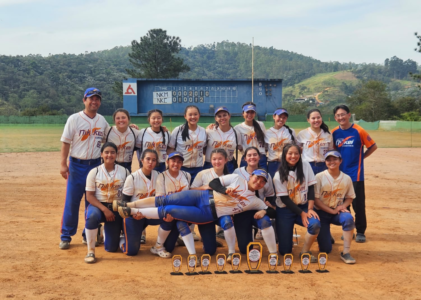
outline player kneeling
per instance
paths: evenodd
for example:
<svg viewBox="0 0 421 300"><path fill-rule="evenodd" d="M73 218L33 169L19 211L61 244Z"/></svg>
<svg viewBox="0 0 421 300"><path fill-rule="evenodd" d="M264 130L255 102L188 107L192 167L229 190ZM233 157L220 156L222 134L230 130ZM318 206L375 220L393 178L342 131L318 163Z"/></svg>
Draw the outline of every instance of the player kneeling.
<svg viewBox="0 0 421 300"><path fill-rule="evenodd" d="M115 164L117 153L117 147L114 143L106 142L101 149L101 156L103 163L89 172L86 183L86 194L89 204L86 210L86 218L85 229L88 249L88 253L85 259L86 263L96 263L95 252L95 244L99 225L104 222L105 250L109 252L117 252L119 245L120 233L122 229L122 219L119 214L112 211L112 204L113 200L121 200L122 191L126 178L130 172L124 167Z"/></svg>
<svg viewBox="0 0 421 300"><path fill-rule="evenodd" d="M342 161L341 154L333 150L325 153L326 170L316 175L315 198L315 204L317 213L320 217L321 227L319 234L317 238L321 252L331 253L332 247L330 229L330 224L342 226L344 242L344 248L340 258L347 264L353 264L357 262L350 254L350 249L353 233L355 227L354 220L351 214L347 209L355 198L355 194L351 178L339 170L340 165Z"/></svg>

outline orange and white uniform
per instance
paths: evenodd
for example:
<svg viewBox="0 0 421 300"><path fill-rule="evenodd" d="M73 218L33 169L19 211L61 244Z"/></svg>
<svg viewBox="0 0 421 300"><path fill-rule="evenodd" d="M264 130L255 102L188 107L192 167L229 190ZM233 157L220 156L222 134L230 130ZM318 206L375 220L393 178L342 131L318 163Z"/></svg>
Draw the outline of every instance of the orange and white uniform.
<svg viewBox="0 0 421 300"><path fill-rule="evenodd" d="M153 170L151 174L151 180L148 179L143 173L141 169L138 170L129 175L126 180L123 191L125 195L131 196L131 202L135 201L149 197L155 196L156 190L156 184L157 178L159 173L157 171Z"/></svg>
<svg viewBox="0 0 421 300"><path fill-rule="evenodd" d="M215 129L206 129L207 137L207 142L205 160L207 162L211 162L211 154L214 149L223 149L227 152L228 156L228 161L231 161L235 153L236 148L237 144L236 142L237 140L240 146L241 138L240 133L232 128L228 131L224 133L219 127Z"/></svg>
<svg viewBox="0 0 421 300"><path fill-rule="evenodd" d="M292 137L293 136L296 141L297 138L294 129L291 128L292 134L292 136L291 135L288 129L284 126L279 129L272 127L266 131L265 137L265 141L268 145L268 161L280 161L280 160L284 146L292 142Z"/></svg>
<svg viewBox="0 0 421 300"><path fill-rule="evenodd" d="M118 148L116 160L118 162L130 162L132 161L134 149L136 144L136 140L140 132L139 130L128 128L123 134L114 126L106 131L104 143L106 139L106 141L114 143Z"/></svg>
<svg viewBox="0 0 421 300"><path fill-rule="evenodd" d="M299 132L297 136L297 141L300 147L302 147L302 160L310 162L324 162L324 154L330 150L333 150L334 148L332 135L322 129L319 134L315 133L310 127L306 129Z"/></svg>
<svg viewBox="0 0 421 300"><path fill-rule="evenodd" d="M175 178L171 176L168 170L167 170L159 174L156 183L156 192L155 196L162 196L180 192L183 191L189 190L190 183L191 179L191 175L184 171L180 170L179 175Z"/></svg>
<svg viewBox="0 0 421 300"><path fill-rule="evenodd" d="M158 153L158 158L160 163L165 162L167 156L167 147L170 143L170 132L164 132L165 138L165 144L164 141L162 132L155 133L149 126L148 128L140 130L140 132L137 136L136 147L143 150L149 149L154 150Z"/></svg>
<svg viewBox="0 0 421 300"><path fill-rule="evenodd" d="M243 151L247 149L249 147L253 146L259 149L259 152L264 155L266 155L266 153L265 144L258 141L257 138L255 131L253 126L249 126L245 124L245 122L242 123L237 125L233 128L240 134L241 138L241 143L239 140L239 142L243 149ZM257 121L257 122L265 135L266 131L264 123L260 121Z"/></svg>
<svg viewBox="0 0 421 300"><path fill-rule="evenodd" d="M350 177L342 172L340 172L340 175L335 179L329 174L328 169L316 175L315 198L319 198L324 204L333 209L335 209L338 205L342 205L345 199L350 198L354 199L356 196L354 190L353 183Z"/></svg>

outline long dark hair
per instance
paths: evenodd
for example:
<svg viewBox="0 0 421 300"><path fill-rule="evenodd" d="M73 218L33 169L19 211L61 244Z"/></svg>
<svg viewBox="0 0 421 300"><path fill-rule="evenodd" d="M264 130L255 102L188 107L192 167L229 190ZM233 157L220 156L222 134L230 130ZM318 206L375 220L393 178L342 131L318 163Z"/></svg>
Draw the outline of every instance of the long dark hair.
<svg viewBox="0 0 421 300"><path fill-rule="evenodd" d="M163 119L163 112L161 110L157 109L152 109L154 110L149 110L147 114L147 118L149 123L150 121L150 116L153 114L151 113L155 113L155 112L160 114ZM162 134L163 139L163 143L164 145L166 144L165 137L165 133L162 126L160 126L160 131ZM145 131L146 133L146 128Z"/></svg>
<svg viewBox="0 0 421 300"><path fill-rule="evenodd" d="M257 140L263 145L265 144L265 140L264 142L265 137L263 132L258 122L254 119L253 118L253 122L254 132L255 130ZM252 106L256 107L256 104L252 102L247 102L242 105L242 108L244 108L244 106L250 105L254 105ZM243 113L244 115L244 112Z"/></svg>
<svg viewBox="0 0 421 300"><path fill-rule="evenodd" d="M182 131L182 140L185 141L188 139L190 139L189 136L189 132L188 121L186 120L184 127ZM194 105L190 105L186 107L184 111L184 116L186 116L187 110L190 108L195 108L198 112L200 118L200 111L198 107Z"/></svg>
<svg viewBox="0 0 421 300"><path fill-rule="evenodd" d="M287 144L283 149L282 155L281 158L281 162L278 171L280 175L281 182L287 182L288 180L289 172L291 167L288 164L286 160L286 155L289 149L293 147L295 147L298 151L300 155L300 157L298 161L295 165L295 171L297 179L297 180L301 185L304 181L304 177L303 166L302 161L301 150L299 146L295 144Z"/></svg>
<svg viewBox="0 0 421 300"><path fill-rule="evenodd" d="M251 150L255 150L258 153L259 157L259 161L261 156L262 155L258 149L257 147L252 146L247 148L246 149L242 157L242 160L247 161L245 160L246 158L247 153ZM249 165L246 162L247 166Z"/></svg>
<svg viewBox="0 0 421 300"><path fill-rule="evenodd" d="M215 148L217 149L213 149L210 156L210 159L212 159L213 154L214 154L218 153L223 155L226 158L224 159L228 159L228 155L226 151L224 149L220 148ZM224 175L228 175L229 173L226 162L224 165L223 173Z"/></svg>
<svg viewBox="0 0 421 300"><path fill-rule="evenodd" d="M292 130L288 125L284 124L283 127L287 128L288 131L291 137L291 139L295 144L295 140ZM281 107L282 108L278 108L275 110L284 109L286 112L286 109Z"/></svg>
<svg viewBox="0 0 421 300"><path fill-rule="evenodd" d="M323 118L322 120L322 125L321 123L320 127L324 132L331 134L330 133L328 126L323 122ZM318 112L322 118L322 115L320 111L321 110L319 110L315 108L310 110L307 113L307 121L310 117L311 113L316 112Z"/></svg>
<svg viewBox="0 0 421 300"><path fill-rule="evenodd" d="M155 150L151 149L145 149L142 153L140 158L139 161L139 167L142 168L143 166L142 161L146 156L147 153L153 153L156 157L156 163L158 166L159 162L159 158L158 154Z"/></svg>
<svg viewBox="0 0 421 300"><path fill-rule="evenodd" d="M129 113L126 109L120 108L118 109L113 113L112 117L115 123L115 118L117 113L121 112L125 114L127 117L130 122L130 118L131 120Z"/></svg>
<svg viewBox="0 0 421 300"><path fill-rule="evenodd" d="M116 145L114 143L110 142L105 142L102 146L100 150L101 154L102 154L105 149L105 148L110 147L114 148L116 152L116 154L118 153L118 149ZM104 163L104 161L102 157L101 158L101 163Z"/></svg>

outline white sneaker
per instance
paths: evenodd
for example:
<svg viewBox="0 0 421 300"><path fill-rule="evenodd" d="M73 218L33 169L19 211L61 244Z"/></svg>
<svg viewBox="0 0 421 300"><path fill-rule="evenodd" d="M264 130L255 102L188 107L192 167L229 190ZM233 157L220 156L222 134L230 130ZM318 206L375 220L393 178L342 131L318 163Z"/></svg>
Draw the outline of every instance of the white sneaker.
<svg viewBox="0 0 421 300"><path fill-rule="evenodd" d="M154 245L150 250L151 253L159 256L163 258L171 258L171 253L167 251L166 250L164 246L160 246Z"/></svg>

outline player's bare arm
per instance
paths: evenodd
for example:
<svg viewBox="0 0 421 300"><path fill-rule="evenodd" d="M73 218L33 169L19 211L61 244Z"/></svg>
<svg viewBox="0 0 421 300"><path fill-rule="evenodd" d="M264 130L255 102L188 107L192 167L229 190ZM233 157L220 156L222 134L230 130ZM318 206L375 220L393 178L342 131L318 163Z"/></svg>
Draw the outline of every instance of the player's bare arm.
<svg viewBox="0 0 421 300"><path fill-rule="evenodd" d="M338 205L335 210L335 213L338 214L341 212L348 212L350 211L346 208L350 206L353 201L353 198L346 198L343 204L342 205Z"/></svg>
<svg viewBox="0 0 421 300"><path fill-rule="evenodd" d="M70 145L70 144L63 142L62 141L61 154L61 160L60 173L63 178L67 180L69 170L67 160L69 155Z"/></svg>
<svg viewBox="0 0 421 300"><path fill-rule="evenodd" d="M377 150L377 145L375 144L369 148L364 154L364 159L365 159L370 156L373 152Z"/></svg>
<svg viewBox="0 0 421 300"><path fill-rule="evenodd" d="M88 202L94 206L98 208L103 212L105 216L107 221L110 222L115 221L115 217L113 212L111 211L98 200L95 196L95 191L86 191L86 197Z"/></svg>
<svg viewBox="0 0 421 300"><path fill-rule="evenodd" d="M333 209L328 206L321 201L320 198L315 198L315 204L317 207L319 209L331 214L336 214L337 212Z"/></svg>
<svg viewBox="0 0 421 300"><path fill-rule="evenodd" d="M308 218L312 218L313 217L319 220L320 220L320 219L317 213L313 210L314 204L314 200L308 200Z"/></svg>
<svg viewBox="0 0 421 300"><path fill-rule="evenodd" d="M259 219L263 218L266 214L266 210L261 210L257 212L256 212L254 216L254 219Z"/></svg>

